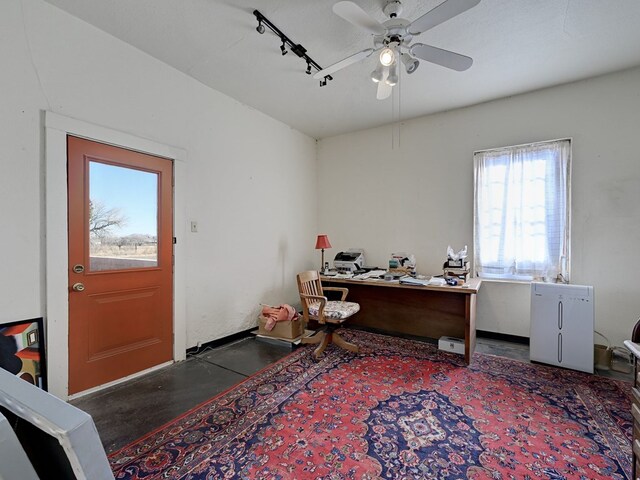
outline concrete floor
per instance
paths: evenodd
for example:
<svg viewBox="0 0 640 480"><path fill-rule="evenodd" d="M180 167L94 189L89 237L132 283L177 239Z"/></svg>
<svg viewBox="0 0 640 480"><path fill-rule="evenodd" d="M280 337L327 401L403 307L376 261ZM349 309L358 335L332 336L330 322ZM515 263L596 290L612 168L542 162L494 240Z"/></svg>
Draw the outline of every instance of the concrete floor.
<svg viewBox="0 0 640 480"><path fill-rule="evenodd" d="M105 450L109 454L152 431L201 403L224 391L265 367L292 352L291 348L260 341L250 337L213 349L207 348L195 355L189 355L186 361L180 362L135 379L74 400L70 403L91 415L101 437Z"/></svg>
<svg viewBox="0 0 640 480"><path fill-rule="evenodd" d="M213 349L206 349L194 355L190 355L187 360L170 366L144 376L74 400L72 404L92 415L107 454L111 453L154 430L201 403L222 392L291 352L291 348L250 337ZM484 338L477 338L476 352L498 355L524 361L529 360L529 347L525 345ZM612 371L603 371L596 374L632 381L632 374L622 374Z"/></svg>

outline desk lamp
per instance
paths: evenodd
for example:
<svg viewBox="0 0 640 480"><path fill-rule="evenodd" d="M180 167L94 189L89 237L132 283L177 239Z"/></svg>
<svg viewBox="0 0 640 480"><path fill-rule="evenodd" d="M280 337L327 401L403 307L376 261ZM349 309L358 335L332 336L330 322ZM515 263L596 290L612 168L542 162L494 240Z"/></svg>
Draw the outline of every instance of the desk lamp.
<svg viewBox="0 0 640 480"><path fill-rule="evenodd" d="M316 242L315 249L321 249L321 265L320 272L324 271L324 249L327 248L331 248L331 244L330 243L327 235L318 235L317 238Z"/></svg>

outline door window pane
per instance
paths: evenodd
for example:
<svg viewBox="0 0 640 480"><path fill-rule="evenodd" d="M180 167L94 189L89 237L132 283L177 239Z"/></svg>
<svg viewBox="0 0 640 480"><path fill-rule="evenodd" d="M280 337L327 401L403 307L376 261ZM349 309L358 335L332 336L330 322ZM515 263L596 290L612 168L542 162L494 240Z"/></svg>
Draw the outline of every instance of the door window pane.
<svg viewBox="0 0 640 480"><path fill-rule="evenodd" d="M158 174L91 161L89 171L89 192L90 198L89 213L90 271L98 271L156 267L158 263L157 246L158 224Z"/></svg>

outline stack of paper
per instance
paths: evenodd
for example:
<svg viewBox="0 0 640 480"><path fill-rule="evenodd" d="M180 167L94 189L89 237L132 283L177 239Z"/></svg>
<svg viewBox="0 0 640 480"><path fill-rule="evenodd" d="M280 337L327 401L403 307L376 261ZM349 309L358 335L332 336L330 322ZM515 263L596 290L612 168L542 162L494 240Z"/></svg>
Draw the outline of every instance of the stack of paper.
<svg viewBox="0 0 640 480"><path fill-rule="evenodd" d="M338 273L333 277L336 278L348 279L353 277L353 273Z"/></svg>
<svg viewBox="0 0 640 480"><path fill-rule="evenodd" d="M419 279L409 276L404 276L399 279L399 280L401 284L417 286L424 286L429 285L430 280L424 279Z"/></svg>
<svg viewBox="0 0 640 480"><path fill-rule="evenodd" d="M353 277L353 279L362 280L370 279L373 278L377 278L385 274L387 272L384 270L371 270L371 271L360 274Z"/></svg>

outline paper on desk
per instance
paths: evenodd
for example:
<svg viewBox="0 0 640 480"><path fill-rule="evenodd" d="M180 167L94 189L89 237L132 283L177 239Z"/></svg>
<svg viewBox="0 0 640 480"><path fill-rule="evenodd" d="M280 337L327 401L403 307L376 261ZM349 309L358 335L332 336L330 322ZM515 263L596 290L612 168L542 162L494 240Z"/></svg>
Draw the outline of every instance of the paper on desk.
<svg viewBox="0 0 640 480"><path fill-rule="evenodd" d="M399 281L401 284L417 286L424 286L429 285L430 280L424 279L418 279L410 276L400 277Z"/></svg>
<svg viewBox="0 0 640 480"><path fill-rule="evenodd" d="M384 270L373 270L368 272L367 272L354 276L353 279L358 280L364 280L373 278L377 278L385 274L387 272Z"/></svg>
<svg viewBox="0 0 640 480"><path fill-rule="evenodd" d="M339 278L348 279L353 277L353 274L351 273L339 273L335 275L334 278Z"/></svg>

